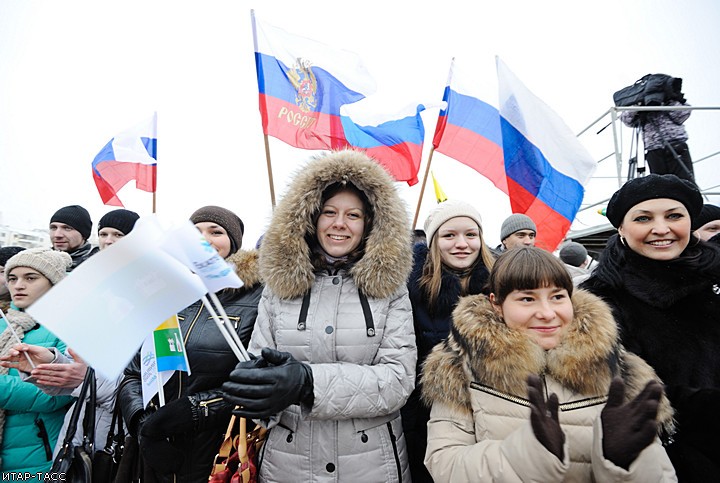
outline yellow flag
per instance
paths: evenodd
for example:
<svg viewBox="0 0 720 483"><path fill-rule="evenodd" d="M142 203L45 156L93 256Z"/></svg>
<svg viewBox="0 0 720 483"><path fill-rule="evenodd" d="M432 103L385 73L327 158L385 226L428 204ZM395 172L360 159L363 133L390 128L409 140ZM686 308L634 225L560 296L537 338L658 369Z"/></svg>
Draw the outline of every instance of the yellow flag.
<svg viewBox="0 0 720 483"><path fill-rule="evenodd" d="M437 181L434 175L435 174L431 172L437 204L442 202L447 201L447 197Z"/></svg>

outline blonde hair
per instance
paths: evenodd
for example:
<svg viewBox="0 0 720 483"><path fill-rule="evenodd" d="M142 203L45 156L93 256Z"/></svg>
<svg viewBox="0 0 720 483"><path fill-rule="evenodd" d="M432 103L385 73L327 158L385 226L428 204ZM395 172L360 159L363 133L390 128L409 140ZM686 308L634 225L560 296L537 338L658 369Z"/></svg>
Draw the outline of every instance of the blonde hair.
<svg viewBox="0 0 720 483"><path fill-rule="evenodd" d="M434 236L429 242L428 252L420 279L420 286L427 296L429 306L433 307L437 301L442 287L442 278L443 264L439 247L437 241L438 238ZM482 228L478 225L479 237L481 244L479 256L472 265L466 272L459 276L461 292L461 296L466 295L469 288L471 276L478 263L482 263L489 271L494 267L495 259L489 248L486 244L483 238Z"/></svg>

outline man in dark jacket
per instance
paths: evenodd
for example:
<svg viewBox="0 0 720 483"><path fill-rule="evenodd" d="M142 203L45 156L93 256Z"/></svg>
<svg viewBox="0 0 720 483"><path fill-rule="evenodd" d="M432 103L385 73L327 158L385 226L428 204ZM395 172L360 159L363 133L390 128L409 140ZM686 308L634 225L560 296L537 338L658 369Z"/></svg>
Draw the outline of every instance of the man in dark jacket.
<svg viewBox="0 0 720 483"><path fill-rule="evenodd" d="M89 213L86 209L78 205L71 205L58 209L50 219L49 232L54 250L63 251L69 254L73 260L73 264L70 271L99 250L93 247L88 241L91 233L93 223Z"/></svg>

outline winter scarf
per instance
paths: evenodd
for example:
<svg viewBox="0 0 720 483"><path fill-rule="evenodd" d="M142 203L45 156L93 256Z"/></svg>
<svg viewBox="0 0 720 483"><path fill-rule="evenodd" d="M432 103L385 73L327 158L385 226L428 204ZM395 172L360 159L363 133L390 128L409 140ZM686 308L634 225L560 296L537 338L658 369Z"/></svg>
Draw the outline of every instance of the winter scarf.
<svg viewBox="0 0 720 483"><path fill-rule="evenodd" d="M617 234L609 239L598 266L593 273L594 277L615 289L623 287L637 298L650 305L660 308L668 308L688 295L716 282L720 276L720 250L710 244L698 241L693 236L687 249L676 259L665 261L657 261L637 254L621 242Z"/></svg>
<svg viewBox="0 0 720 483"><path fill-rule="evenodd" d="M25 333L36 325L36 321L24 312L12 309L6 313L6 323L14 329L21 341ZM8 326L0 335L0 354L4 354L17 342ZM2 439L4 430L5 418L5 410L0 408L0 447L2 444ZM0 366L0 375L6 375L9 371L7 367ZM2 467L2 460L0 460L0 467Z"/></svg>

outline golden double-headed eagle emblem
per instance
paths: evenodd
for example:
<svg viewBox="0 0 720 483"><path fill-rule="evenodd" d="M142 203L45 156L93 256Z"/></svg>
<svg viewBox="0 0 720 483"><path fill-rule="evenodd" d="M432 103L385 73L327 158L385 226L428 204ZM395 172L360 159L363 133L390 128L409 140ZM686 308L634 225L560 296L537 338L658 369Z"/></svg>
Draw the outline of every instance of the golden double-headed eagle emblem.
<svg viewBox="0 0 720 483"><path fill-rule="evenodd" d="M313 112L317 107L317 80L311 69L311 63L308 59L298 58L296 62L287 72L288 78L297 92L295 101L299 108L304 112Z"/></svg>

